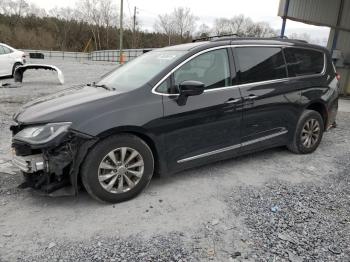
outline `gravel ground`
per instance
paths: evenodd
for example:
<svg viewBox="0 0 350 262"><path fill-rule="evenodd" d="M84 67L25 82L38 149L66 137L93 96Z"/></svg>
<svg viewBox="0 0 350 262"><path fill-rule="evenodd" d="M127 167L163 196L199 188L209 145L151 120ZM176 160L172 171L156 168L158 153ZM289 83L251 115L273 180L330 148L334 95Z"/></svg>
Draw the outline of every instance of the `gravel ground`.
<svg viewBox="0 0 350 262"><path fill-rule="evenodd" d="M10 161L10 133L7 129L11 123L11 116L21 104L33 98L59 90L74 84L91 82L116 66L111 63L86 63L48 60L44 63L51 63L61 68L65 76L67 85L61 86L53 72L26 72L22 88L0 88L0 261L287 261L350 261L350 187L349 183L350 151L350 113L340 112L338 118L338 127L326 133L318 150L310 155L294 155L282 147L185 171L170 177L153 179L149 187L138 198L116 205L103 205L92 200L84 191L77 197L51 198L39 195L31 190L20 190L16 188L22 179ZM341 103L348 106L347 101Z"/></svg>
<svg viewBox="0 0 350 262"><path fill-rule="evenodd" d="M340 171L329 170L329 179L321 183L315 184L311 182L292 185L279 181L268 183L262 188L241 187L234 191L233 197L238 201L232 206L233 212L243 217L249 233L249 246L254 250L253 257L273 260L310 261L349 261L350 257L350 185L349 173L350 153L347 156L337 161L340 167Z"/></svg>

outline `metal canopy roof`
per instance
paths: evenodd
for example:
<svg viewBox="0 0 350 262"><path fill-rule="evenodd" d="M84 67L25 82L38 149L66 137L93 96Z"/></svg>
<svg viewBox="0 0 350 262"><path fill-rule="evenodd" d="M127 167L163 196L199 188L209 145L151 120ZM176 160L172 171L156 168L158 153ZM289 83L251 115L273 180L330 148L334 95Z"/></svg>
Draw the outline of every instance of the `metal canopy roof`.
<svg viewBox="0 0 350 262"><path fill-rule="evenodd" d="M288 11L286 16L284 16L284 11L285 5L287 0L280 0L278 15L286 18L292 20L315 25L322 26L326 26L346 31L350 31L350 0L294 0L290 1ZM340 17L339 25L337 26L338 17ZM342 1L343 1L342 7L341 5Z"/></svg>

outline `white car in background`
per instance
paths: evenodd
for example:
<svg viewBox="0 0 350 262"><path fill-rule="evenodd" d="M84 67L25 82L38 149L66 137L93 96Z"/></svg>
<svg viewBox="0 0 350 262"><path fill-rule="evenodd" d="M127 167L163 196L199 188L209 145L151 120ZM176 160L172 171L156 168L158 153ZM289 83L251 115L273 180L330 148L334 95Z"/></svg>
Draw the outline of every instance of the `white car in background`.
<svg viewBox="0 0 350 262"><path fill-rule="evenodd" d="M24 65L26 61L26 57L24 52L15 49L5 44L1 43L0 44L0 77L9 76L13 76L15 70L17 66Z"/></svg>

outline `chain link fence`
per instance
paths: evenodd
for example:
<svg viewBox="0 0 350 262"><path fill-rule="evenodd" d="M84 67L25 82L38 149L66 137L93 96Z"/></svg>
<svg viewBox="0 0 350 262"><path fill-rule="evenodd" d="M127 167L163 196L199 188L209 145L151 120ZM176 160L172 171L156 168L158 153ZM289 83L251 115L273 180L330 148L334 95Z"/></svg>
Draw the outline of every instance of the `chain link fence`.
<svg viewBox="0 0 350 262"><path fill-rule="evenodd" d="M24 52L30 57L39 57L43 55L45 59L57 59L83 61L83 60L100 61L120 62L120 50L104 50L94 51L89 53L79 52L52 51L46 50L29 50L25 49ZM123 62L127 62L153 49L126 49L122 52L124 57L122 58Z"/></svg>

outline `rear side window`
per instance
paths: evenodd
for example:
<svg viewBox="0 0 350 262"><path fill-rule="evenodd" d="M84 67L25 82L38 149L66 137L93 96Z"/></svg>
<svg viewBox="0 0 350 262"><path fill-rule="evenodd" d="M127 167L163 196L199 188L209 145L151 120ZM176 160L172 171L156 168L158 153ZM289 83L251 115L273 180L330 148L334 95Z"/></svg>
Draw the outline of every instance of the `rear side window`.
<svg viewBox="0 0 350 262"><path fill-rule="evenodd" d="M283 56L282 49L277 47L240 47L236 49L236 54L240 70L239 71L239 75L240 83L243 84L271 80L285 78L287 77L286 67Z"/></svg>
<svg viewBox="0 0 350 262"><path fill-rule="evenodd" d="M3 46L0 45L0 55L5 54L5 50L4 50Z"/></svg>
<svg viewBox="0 0 350 262"><path fill-rule="evenodd" d="M323 70L324 66L324 54L319 51L309 49L295 48L285 48L284 50L287 64L288 72L289 77L301 76L306 75L320 74Z"/></svg>

